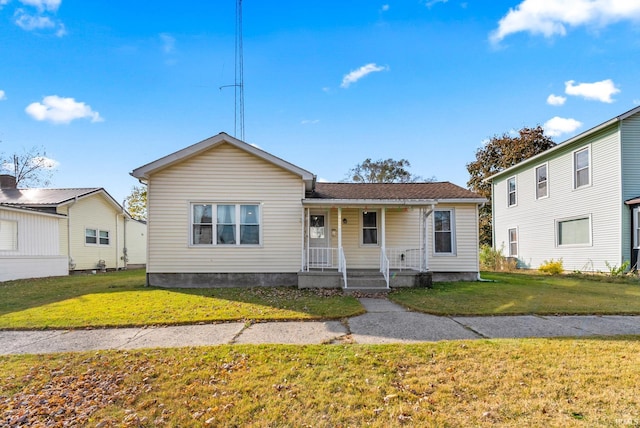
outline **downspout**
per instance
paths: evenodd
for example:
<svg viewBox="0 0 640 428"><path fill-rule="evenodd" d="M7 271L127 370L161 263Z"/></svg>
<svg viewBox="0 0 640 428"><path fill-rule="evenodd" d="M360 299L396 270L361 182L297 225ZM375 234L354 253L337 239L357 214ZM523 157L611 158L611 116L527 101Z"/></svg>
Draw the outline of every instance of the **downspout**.
<svg viewBox="0 0 640 428"><path fill-rule="evenodd" d="M71 214L70 216L71 207L76 204L78 199L77 195L76 195L73 202L68 206L67 211L67 243L68 263L68 267L70 271L75 269L76 265L74 261L72 256L71 245Z"/></svg>
<svg viewBox="0 0 640 428"><path fill-rule="evenodd" d="M119 270L119 259L118 254L119 256L119 247L118 226L118 218L119 214L117 212L115 215L115 267L115 271Z"/></svg>

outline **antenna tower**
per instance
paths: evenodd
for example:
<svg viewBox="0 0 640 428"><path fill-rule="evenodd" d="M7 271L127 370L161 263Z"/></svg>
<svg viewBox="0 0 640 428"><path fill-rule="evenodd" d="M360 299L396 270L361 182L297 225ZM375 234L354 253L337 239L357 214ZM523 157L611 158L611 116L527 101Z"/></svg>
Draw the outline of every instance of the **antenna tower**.
<svg viewBox="0 0 640 428"><path fill-rule="evenodd" d="M243 141L245 140L244 123L244 87L243 64L243 46L242 23L242 0L236 0L235 56L235 79L234 83L235 93L234 131L236 137Z"/></svg>

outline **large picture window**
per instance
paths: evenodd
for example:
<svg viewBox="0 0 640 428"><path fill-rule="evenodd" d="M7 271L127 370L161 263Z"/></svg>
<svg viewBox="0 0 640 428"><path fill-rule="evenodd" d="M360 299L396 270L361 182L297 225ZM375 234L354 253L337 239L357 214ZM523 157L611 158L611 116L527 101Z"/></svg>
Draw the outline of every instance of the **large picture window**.
<svg viewBox="0 0 640 428"><path fill-rule="evenodd" d="M0 250L7 251L14 251L18 249L17 246L18 223L16 221L8 220L0 220Z"/></svg>
<svg viewBox="0 0 640 428"><path fill-rule="evenodd" d="M578 218L575 218L557 221L557 238L559 246L570 245L590 245L591 241L591 221L589 217L582 217Z"/></svg>
<svg viewBox="0 0 640 428"><path fill-rule="evenodd" d="M192 204L192 245L260 245L260 206L256 204Z"/></svg>
<svg viewBox="0 0 640 428"><path fill-rule="evenodd" d="M377 211L362 211L362 245L378 245L378 234Z"/></svg>
<svg viewBox="0 0 640 428"><path fill-rule="evenodd" d="M548 185L547 164L540 166L535 169L536 177L536 199L546 198L548 195Z"/></svg>
<svg viewBox="0 0 640 428"><path fill-rule="evenodd" d="M514 206L517 204L516 181L516 177L512 177L507 180L507 189L508 195L507 193L508 206Z"/></svg>
<svg viewBox="0 0 640 428"><path fill-rule="evenodd" d="M85 244L92 245L106 245L106 246L110 245L110 236L109 231L91 228L85 228Z"/></svg>
<svg viewBox="0 0 640 428"><path fill-rule="evenodd" d="M590 155L588 147L575 152L574 153L574 188L578 189L577 188L590 185Z"/></svg>
<svg viewBox="0 0 640 428"><path fill-rule="evenodd" d="M454 241L454 223L453 210L436 210L434 213L434 249L435 253L442 254L452 254L455 252Z"/></svg>

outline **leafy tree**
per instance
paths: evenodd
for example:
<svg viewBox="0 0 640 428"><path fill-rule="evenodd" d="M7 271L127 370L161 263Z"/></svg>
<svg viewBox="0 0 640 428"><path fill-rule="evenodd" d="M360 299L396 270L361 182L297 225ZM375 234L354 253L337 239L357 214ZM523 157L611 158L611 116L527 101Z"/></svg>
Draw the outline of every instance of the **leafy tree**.
<svg viewBox="0 0 640 428"><path fill-rule="evenodd" d="M372 161L370 157L361 163L357 165L348 172L346 181L360 183L405 183L423 181L422 177L413 174L406 169L410 166L410 162L405 159L395 160L390 158L385 160L380 159L376 161ZM434 178L432 178L426 181L434 181Z"/></svg>
<svg viewBox="0 0 640 428"><path fill-rule="evenodd" d="M1 169L7 172L15 177L17 187L21 188L36 187L45 187L50 185L52 176L55 169L58 165L58 162L47 157L46 152L43 148L34 147L28 150L25 149L22 153L16 153L0 158Z"/></svg>
<svg viewBox="0 0 640 428"><path fill-rule="evenodd" d="M492 137L490 141L476 151L476 160L466 165L470 178L467 184L469 189L487 198L489 202L482 207L479 212L480 234L480 244L492 245L492 235L491 184L483 180L518 163L557 145L551 138L545 135L542 127L538 125L534 128L523 127L515 137L506 133Z"/></svg>
<svg viewBox="0 0 640 428"><path fill-rule="evenodd" d="M134 186L130 194L125 198L126 204L126 208L129 213L134 219L141 220L146 220L147 216L147 190L146 186Z"/></svg>

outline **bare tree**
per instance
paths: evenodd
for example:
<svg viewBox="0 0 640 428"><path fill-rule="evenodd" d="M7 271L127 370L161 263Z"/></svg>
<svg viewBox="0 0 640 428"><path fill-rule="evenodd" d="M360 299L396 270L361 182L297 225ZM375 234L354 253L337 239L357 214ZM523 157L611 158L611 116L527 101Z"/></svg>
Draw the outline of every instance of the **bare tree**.
<svg viewBox="0 0 640 428"><path fill-rule="evenodd" d="M22 153L15 153L1 158L1 169L11 174L15 177L17 187L27 188L30 187L45 187L50 185L53 173L59 162L47 157L46 152L43 148L34 147L28 150L25 149Z"/></svg>

